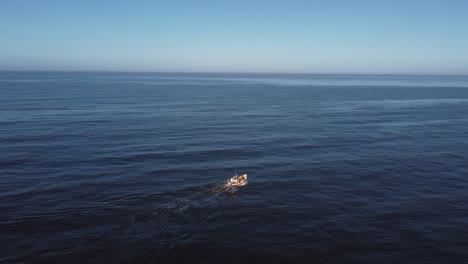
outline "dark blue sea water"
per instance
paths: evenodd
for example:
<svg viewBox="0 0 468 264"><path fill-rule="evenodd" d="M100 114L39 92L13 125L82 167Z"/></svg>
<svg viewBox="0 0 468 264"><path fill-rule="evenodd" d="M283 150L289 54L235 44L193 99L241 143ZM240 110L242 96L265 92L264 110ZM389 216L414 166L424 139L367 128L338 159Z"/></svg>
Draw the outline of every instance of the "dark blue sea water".
<svg viewBox="0 0 468 264"><path fill-rule="evenodd" d="M69 73L2 72L0 78L0 261L4 263L466 263L468 258L468 77L453 76L276 75L203 74ZM249 174L249 185L236 189L225 189L222 183L236 171Z"/></svg>

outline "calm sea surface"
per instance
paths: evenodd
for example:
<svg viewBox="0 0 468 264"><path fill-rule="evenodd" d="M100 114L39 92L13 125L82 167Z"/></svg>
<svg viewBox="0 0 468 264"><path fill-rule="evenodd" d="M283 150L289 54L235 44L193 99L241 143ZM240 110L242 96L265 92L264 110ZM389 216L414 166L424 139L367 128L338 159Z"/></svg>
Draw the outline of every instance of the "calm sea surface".
<svg viewBox="0 0 468 264"><path fill-rule="evenodd" d="M468 77L416 76L175 74L85 73L60 73L2 72L0 78L0 262L5 263L468 263ZM238 189L226 189L222 183L236 171L249 174L249 184Z"/></svg>

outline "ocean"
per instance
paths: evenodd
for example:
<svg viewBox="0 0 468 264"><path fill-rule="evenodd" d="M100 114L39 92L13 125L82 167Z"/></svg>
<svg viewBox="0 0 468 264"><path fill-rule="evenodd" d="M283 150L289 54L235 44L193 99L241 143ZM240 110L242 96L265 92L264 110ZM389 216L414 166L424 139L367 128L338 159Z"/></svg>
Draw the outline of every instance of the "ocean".
<svg viewBox="0 0 468 264"><path fill-rule="evenodd" d="M5 263L425 263L466 263L468 257L468 76L345 75L263 74L0 72L0 262ZM224 181L236 173L248 173L249 182L245 187L225 188Z"/></svg>

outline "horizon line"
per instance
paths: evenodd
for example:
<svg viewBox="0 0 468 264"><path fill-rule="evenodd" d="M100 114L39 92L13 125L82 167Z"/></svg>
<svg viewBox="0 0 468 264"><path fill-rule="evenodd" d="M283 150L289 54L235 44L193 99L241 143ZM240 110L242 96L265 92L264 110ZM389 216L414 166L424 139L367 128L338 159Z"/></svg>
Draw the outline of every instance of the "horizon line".
<svg viewBox="0 0 468 264"><path fill-rule="evenodd" d="M157 71L121 70L29 70L20 70L0 69L0 72L14 72L19 73L23 72L25 73L30 72L41 73L122 73L131 74L129 73L138 74L205 74L220 75L224 74L241 75L343 75L356 76L363 75L386 76L434 76L461 77L468 77L468 73L466 74L456 73L457 74L439 73L401 73L397 72L393 73L388 72L386 73L375 73L369 72L370 73L361 72L363 73L355 72L286 72L240 72L234 71L230 72L228 71L212 71L214 72L206 71Z"/></svg>

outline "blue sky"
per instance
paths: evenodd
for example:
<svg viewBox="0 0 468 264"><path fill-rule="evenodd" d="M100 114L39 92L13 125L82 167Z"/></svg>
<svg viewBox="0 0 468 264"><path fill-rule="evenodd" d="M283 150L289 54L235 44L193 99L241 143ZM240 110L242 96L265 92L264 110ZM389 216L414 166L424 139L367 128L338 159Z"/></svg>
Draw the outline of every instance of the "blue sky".
<svg viewBox="0 0 468 264"><path fill-rule="evenodd" d="M5 0L0 2L0 70L7 70L164 71L229 72L371 73L446 74L468 74L468 1L446 0L380 1L376 0L322 1L258 1L250 0L222 1L176 1L98 1Z"/></svg>

